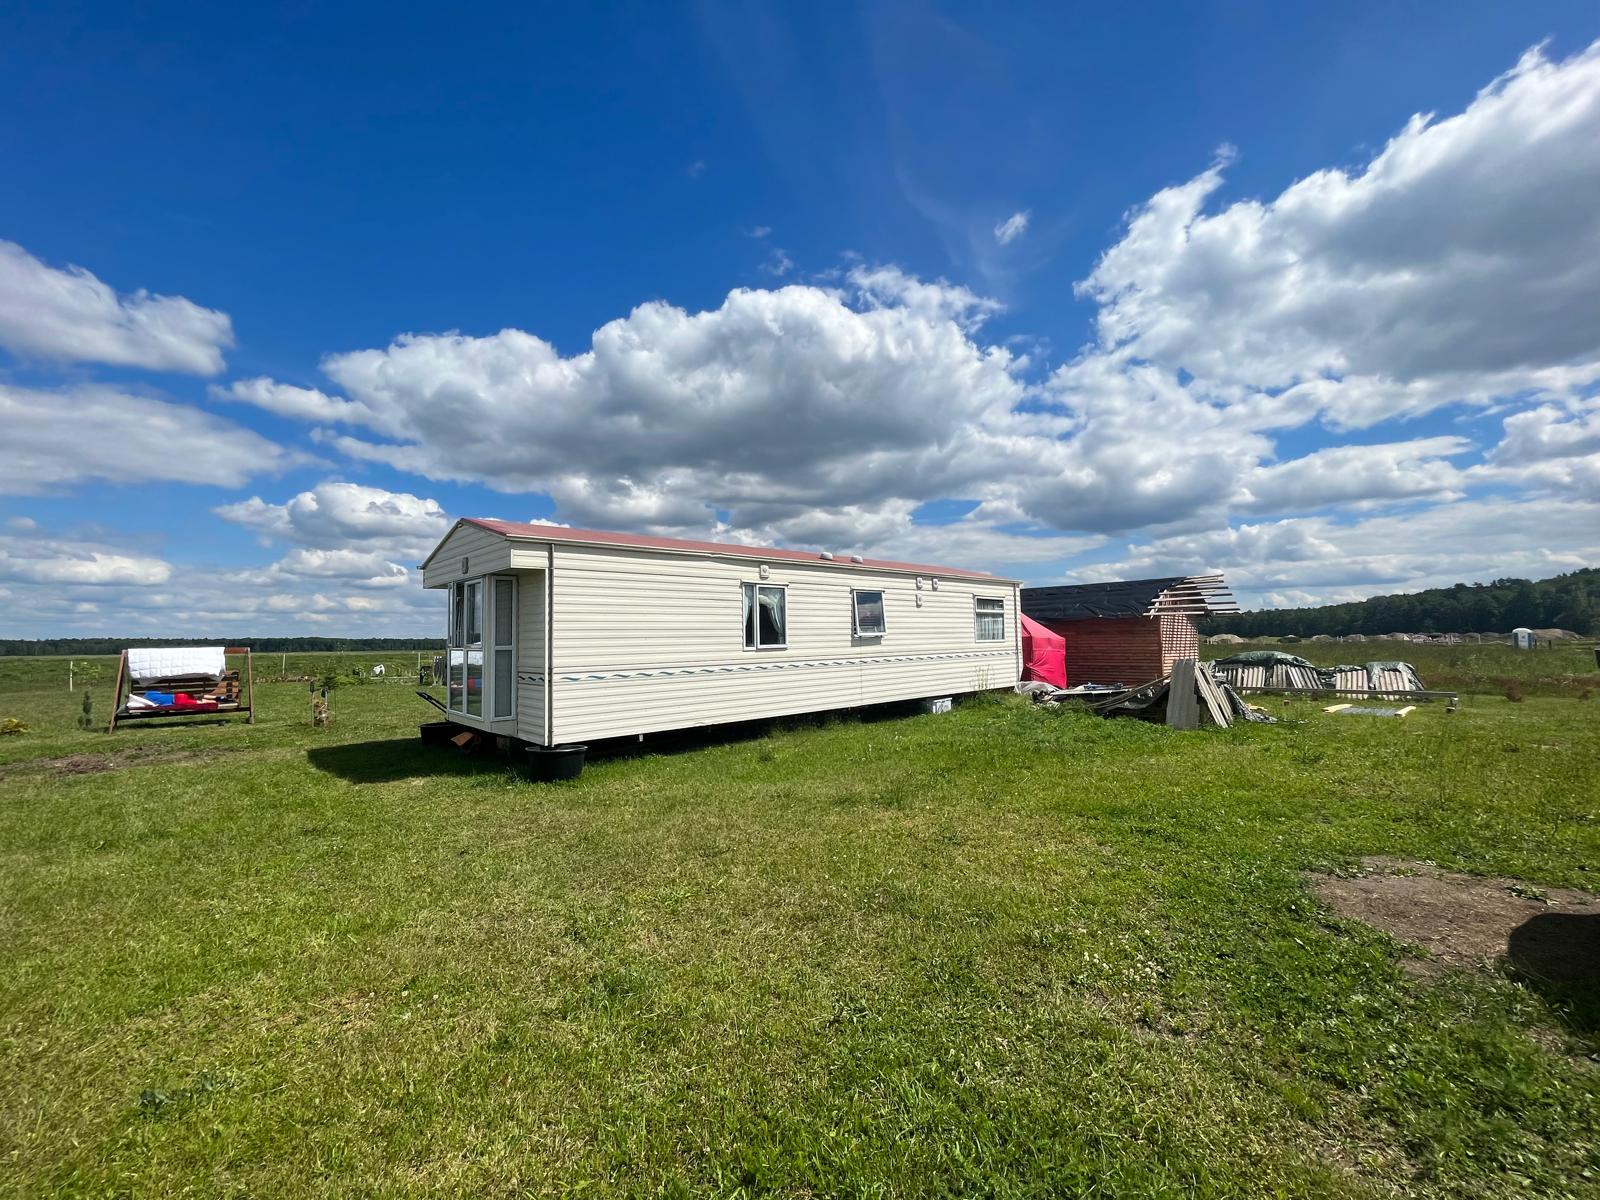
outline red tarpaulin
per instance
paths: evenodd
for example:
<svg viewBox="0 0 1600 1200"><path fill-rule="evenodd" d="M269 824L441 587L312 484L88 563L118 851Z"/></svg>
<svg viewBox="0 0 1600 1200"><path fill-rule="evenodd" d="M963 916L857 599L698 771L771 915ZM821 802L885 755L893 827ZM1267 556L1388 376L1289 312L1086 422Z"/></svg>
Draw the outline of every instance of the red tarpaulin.
<svg viewBox="0 0 1600 1200"><path fill-rule="evenodd" d="M1064 689L1067 685L1064 638L1022 614L1023 681L1041 682Z"/></svg>

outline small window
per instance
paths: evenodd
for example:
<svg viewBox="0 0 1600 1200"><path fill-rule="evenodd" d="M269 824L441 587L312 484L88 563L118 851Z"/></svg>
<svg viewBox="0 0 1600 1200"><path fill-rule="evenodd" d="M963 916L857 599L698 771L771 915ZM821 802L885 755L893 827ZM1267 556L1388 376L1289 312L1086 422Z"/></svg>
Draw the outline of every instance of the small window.
<svg viewBox="0 0 1600 1200"><path fill-rule="evenodd" d="M885 626L884 593L879 590L852 590L853 614L853 633L859 637L870 637L883 636L886 631Z"/></svg>
<svg viewBox="0 0 1600 1200"><path fill-rule="evenodd" d="M977 641L1005 641L1005 608L1004 599L975 597L975 635Z"/></svg>
<svg viewBox="0 0 1600 1200"><path fill-rule="evenodd" d="M783 585L742 584L743 601L744 644L746 648L780 648L786 646L786 594Z"/></svg>

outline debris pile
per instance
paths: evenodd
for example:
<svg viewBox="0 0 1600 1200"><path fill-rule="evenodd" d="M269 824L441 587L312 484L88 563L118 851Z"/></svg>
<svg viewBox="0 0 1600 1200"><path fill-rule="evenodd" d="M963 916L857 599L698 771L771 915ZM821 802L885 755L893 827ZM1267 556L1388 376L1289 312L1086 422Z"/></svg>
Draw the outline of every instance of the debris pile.
<svg viewBox="0 0 1600 1200"><path fill-rule="evenodd" d="M1202 726L1229 727L1237 720L1272 723L1276 719L1246 701L1227 683L1216 678L1209 664L1190 659L1176 660L1169 675L1134 688L1089 684L1070 689L1055 689L1036 683L1021 683L1017 690L1043 704L1077 700L1091 711L1103 716L1131 716L1164 723L1176 729L1195 730Z"/></svg>
<svg viewBox="0 0 1600 1200"><path fill-rule="evenodd" d="M1397 697L1423 692L1425 688L1412 665L1398 661L1380 661L1357 665L1316 666L1302 658L1275 651L1251 651L1216 660L1211 665L1219 679L1239 689L1260 690L1323 691Z"/></svg>

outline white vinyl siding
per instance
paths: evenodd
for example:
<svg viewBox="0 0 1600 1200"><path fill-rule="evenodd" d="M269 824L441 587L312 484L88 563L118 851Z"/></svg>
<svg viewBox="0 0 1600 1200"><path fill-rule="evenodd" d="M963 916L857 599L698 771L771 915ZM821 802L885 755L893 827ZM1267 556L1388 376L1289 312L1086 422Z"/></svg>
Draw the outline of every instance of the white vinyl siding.
<svg viewBox="0 0 1600 1200"><path fill-rule="evenodd" d="M497 534L473 525L459 524L445 539L430 558L423 570L424 587L434 588L468 576L479 576L506 569L511 565L510 541ZM463 556L468 560L468 569L464 572L460 569Z"/></svg>
<svg viewBox="0 0 1600 1200"><path fill-rule="evenodd" d="M546 701L548 689L545 657L546 603L546 574L543 570L517 571L517 581L516 726L518 738L538 744L545 744Z"/></svg>
<svg viewBox="0 0 1600 1200"><path fill-rule="evenodd" d="M765 586L784 586L785 646L752 653L745 648L744 593L755 563L664 552L555 544L554 549L551 709L552 741L560 743L1009 687L1019 678L1020 657L1015 631L1006 620L1015 603L1015 584L941 576L938 590L925 590L920 608L915 576L774 560ZM852 590L882 591L885 627L895 630L892 639L859 641L854 634ZM979 596L1002 601L1001 641L974 644L974 599ZM519 708L519 737L538 741L528 711ZM531 564L545 549L521 542L516 557ZM531 628L524 617L521 640Z"/></svg>

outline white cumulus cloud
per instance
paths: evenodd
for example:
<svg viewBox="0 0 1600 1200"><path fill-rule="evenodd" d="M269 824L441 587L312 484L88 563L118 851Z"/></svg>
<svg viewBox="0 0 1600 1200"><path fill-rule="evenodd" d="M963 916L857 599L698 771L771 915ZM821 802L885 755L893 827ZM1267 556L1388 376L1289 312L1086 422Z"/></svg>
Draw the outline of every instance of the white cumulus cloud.
<svg viewBox="0 0 1600 1200"><path fill-rule="evenodd" d="M208 389L208 394L215 400L248 404L277 415L297 420L327 422L355 422L364 419L364 409L348 401L329 396L319 390L280 383L264 377L257 377L222 386L214 385Z"/></svg>
<svg viewBox="0 0 1600 1200"><path fill-rule="evenodd" d="M255 475L278 472L304 459L262 436L195 408L101 386L83 386L59 390L27 389L0 383L0 424L8 450L5 468L0 474L0 493L35 495L90 480L123 483L171 481L228 486Z"/></svg>
<svg viewBox="0 0 1600 1200"><path fill-rule="evenodd" d="M1320 412L1334 425L1357 426L1458 401L1481 402L1527 390L1565 393L1600 376L1600 181L1600 47L1599 43L1560 63L1533 49L1454 117L1415 116L1363 169L1318 171L1267 200L1243 200L1206 212L1225 179L1222 162L1184 184L1164 190L1135 212L1124 237L1103 256L1081 291L1099 302L1100 342L1223 388L1301 389L1282 400L1306 419Z"/></svg>
<svg viewBox="0 0 1600 1200"><path fill-rule="evenodd" d="M40 261L14 242L0 241L0 345L19 357L102 363L205 375L216 374L224 369L223 351L235 344L230 319L225 313L202 307L183 297L153 295L141 289L122 296L83 267L54 268Z"/></svg>
<svg viewBox="0 0 1600 1200"><path fill-rule="evenodd" d="M32 584L125 585L151 585L165 583L172 575L171 565L160 558L106 545L45 537L0 537L0 580Z"/></svg>
<svg viewBox="0 0 1600 1200"><path fill-rule="evenodd" d="M436 500L343 481L328 481L301 492L281 504L270 503L257 496L214 509L217 515L266 535L311 548L342 549L377 544L429 548L448 528L449 521Z"/></svg>

